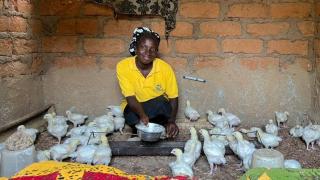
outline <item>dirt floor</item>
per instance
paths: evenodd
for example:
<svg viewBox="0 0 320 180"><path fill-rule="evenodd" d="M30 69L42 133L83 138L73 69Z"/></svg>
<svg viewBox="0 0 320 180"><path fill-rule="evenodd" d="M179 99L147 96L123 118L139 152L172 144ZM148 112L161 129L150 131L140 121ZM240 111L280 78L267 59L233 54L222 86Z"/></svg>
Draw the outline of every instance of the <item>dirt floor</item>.
<svg viewBox="0 0 320 180"><path fill-rule="evenodd" d="M112 159L110 166L118 168L130 174L145 174L153 176L160 175L172 175L168 166L169 163L175 160L175 156L140 156L136 157L130 156L117 156ZM299 161L304 168L320 168L320 147L315 145L316 149L307 151L305 143L299 138L292 138L289 134L289 129L282 129L279 133L282 138L283 138L283 142L275 149L284 154L285 159L295 159ZM199 179L237 179L245 173L240 170L238 165L240 162L235 155L231 155L226 156L227 161L227 165L222 166L218 169L217 173L213 176L208 173L210 169L205 156L201 156L196 163L194 168L194 172L195 176ZM53 145L57 143L57 139L51 136L44 130L38 137L36 144L36 150L42 150L50 148ZM119 133L115 133L109 137L109 140L126 140L129 135L120 135ZM181 133L177 139L178 140L186 140L190 137L185 133Z"/></svg>

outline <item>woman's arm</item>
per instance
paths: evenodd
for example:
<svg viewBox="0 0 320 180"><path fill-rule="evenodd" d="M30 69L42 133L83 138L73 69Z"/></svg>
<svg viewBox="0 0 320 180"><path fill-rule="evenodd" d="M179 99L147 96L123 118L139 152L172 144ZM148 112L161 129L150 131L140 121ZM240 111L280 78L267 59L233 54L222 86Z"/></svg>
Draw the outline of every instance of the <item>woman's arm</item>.
<svg viewBox="0 0 320 180"><path fill-rule="evenodd" d="M171 116L169 120L168 118L167 128L166 126L167 132L168 137L176 137L178 135L179 131L178 125L177 127L175 120L176 122L176 117L178 109L178 97L174 98L169 98L169 101L172 108Z"/></svg>
<svg viewBox="0 0 320 180"><path fill-rule="evenodd" d="M139 117L141 122L143 122L146 126L149 122L149 118L145 113L141 104L142 103L139 103L135 96L130 96L126 97L126 98L128 105L132 111L136 113Z"/></svg>

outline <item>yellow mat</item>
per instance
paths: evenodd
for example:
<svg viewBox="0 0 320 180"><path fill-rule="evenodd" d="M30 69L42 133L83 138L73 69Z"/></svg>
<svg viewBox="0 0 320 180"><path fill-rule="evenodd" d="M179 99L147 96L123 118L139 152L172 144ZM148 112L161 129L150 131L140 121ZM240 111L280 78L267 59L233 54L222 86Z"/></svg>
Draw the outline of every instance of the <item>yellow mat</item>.
<svg viewBox="0 0 320 180"><path fill-rule="evenodd" d="M34 163L28 166L20 171L9 179L16 180L45 180L64 179L68 180L81 179L87 180L92 179L101 179L124 180L167 180L171 179L184 180L188 178L180 176L172 178L167 176L159 176L155 177L146 175L137 174L131 175L133 174L128 174L116 168L110 166L100 165L89 165L77 163L62 162L50 161L44 161L42 162ZM6 178L0 178L0 180L8 179Z"/></svg>
<svg viewBox="0 0 320 180"><path fill-rule="evenodd" d="M119 177L123 177L125 179L152 179L154 178L148 176L142 175L130 175L118 169L108 166L103 165L99 165L93 166L84 164L76 163L61 162L51 161L43 161L45 162L34 163L19 172L14 176L11 178L16 178L24 176L41 176L46 175L57 172L59 173L57 179L82 179L82 176L83 178L85 172L92 172L103 173L111 175L115 175Z"/></svg>

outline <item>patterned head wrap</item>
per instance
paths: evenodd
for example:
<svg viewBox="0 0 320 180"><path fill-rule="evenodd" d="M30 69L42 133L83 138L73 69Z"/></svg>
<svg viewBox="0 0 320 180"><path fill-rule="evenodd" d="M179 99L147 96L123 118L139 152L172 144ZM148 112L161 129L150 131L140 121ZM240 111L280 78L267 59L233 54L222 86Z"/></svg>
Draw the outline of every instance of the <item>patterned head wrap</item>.
<svg viewBox="0 0 320 180"><path fill-rule="evenodd" d="M160 44L160 38L159 34L153 31L147 27L139 27L135 28L135 29L133 33L133 36L130 44L129 51L132 56L136 55L136 48L138 39L140 39L140 38L144 33L148 32L154 35L159 42Z"/></svg>

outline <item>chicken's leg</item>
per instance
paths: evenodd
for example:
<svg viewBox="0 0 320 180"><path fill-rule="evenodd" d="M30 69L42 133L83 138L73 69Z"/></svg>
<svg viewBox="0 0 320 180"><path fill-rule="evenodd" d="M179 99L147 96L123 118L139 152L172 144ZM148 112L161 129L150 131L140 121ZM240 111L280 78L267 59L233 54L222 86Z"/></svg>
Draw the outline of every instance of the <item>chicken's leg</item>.
<svg viewBox="0 0 320 180"><path fill-rule="evenodd" d="M214 171L214 167L213 169L214 164L212 163L210 163L210 174L212 174L213 176Z"/></svg>

